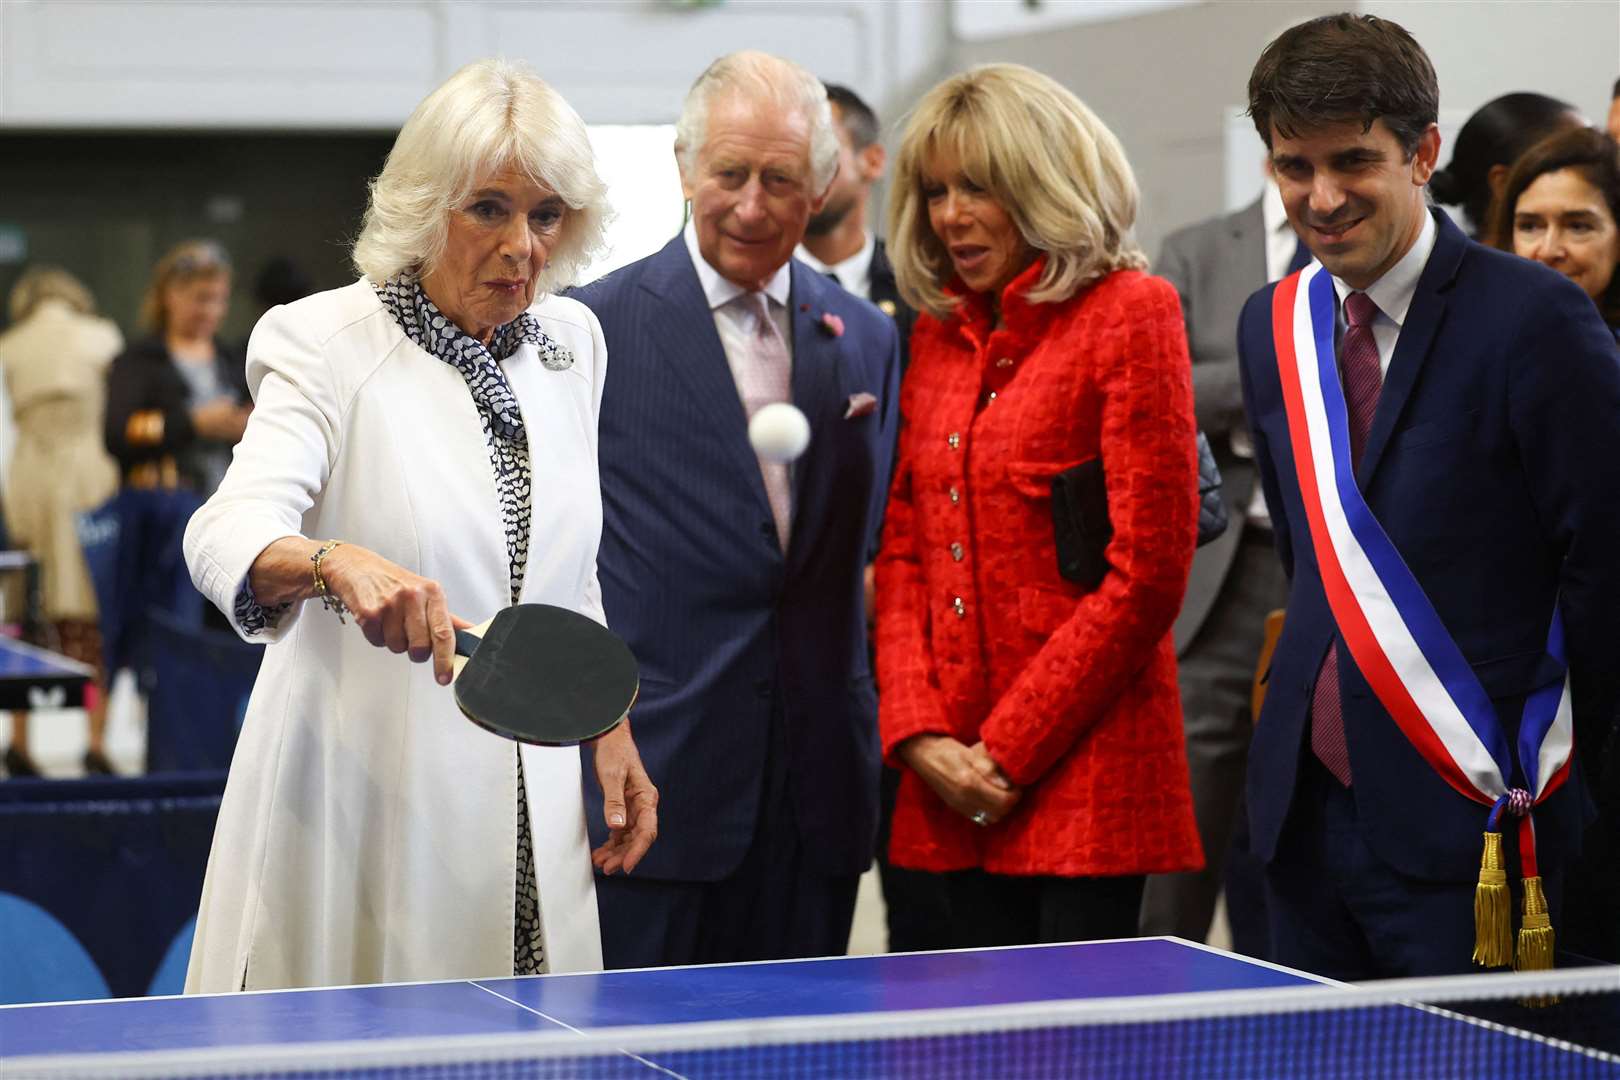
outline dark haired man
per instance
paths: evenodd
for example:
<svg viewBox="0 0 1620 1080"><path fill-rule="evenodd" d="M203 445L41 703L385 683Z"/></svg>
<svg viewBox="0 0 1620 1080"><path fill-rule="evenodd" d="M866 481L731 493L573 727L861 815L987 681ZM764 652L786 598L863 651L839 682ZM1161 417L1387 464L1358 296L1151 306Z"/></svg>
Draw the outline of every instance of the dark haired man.
<svg viewBox="0 0 1620 1080"><path fill-rule="evenodd" d="M1439 154L1437 81L1427 55L1399 25L1370 16L1331 15L1291 28L1265 49L1249 82L1249 110L1268 148L1289 218L1319 263L1254 295L1238 328L1244 395L1278 547L1292 582L1285 629L1272 660L1267 698L1252 747L1248 790L1254 849L1266 861L1275 960L1347 980L1469 971L1475 950L1487 966L1513 959L1509 925L1473 921L1476 875L1487 899L1501 894L1480 867L1480 836L1494 802L1512 881L1538 874L1556 925L1562 874L1592 809L1568 742L1600 727L1618 700L1613 650L1620 623L1620 376L1611 339L1584 294L1559 275L1476 245L1426 203L1424 188ZM1517 960L1527 966L1551 960L1540 897L1532 884ZM1514 815L1533 802L1534 844Z"/></svg>
<svg viewBox="0 0 1620 1080"><path fill-rule="evenodd" d="M1616 80L1612 91L1611 100L1611 106L1607 116L1606 124L1608 133L1616 139L1620 141L1620 79Z"/></svg>

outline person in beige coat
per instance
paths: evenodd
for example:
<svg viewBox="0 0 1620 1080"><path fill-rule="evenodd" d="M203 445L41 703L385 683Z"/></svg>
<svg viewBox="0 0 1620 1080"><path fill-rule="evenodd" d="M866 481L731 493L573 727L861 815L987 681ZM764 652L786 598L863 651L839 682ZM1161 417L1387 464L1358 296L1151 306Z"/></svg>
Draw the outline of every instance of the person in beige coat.
<svg viewBox="0 0 1620 1080"><path fill-rule="evenodd" d="M188 993L595 970L603 963L592 869L630 871L656 836L656 791L643 769L627 722L595 742L607 842L590 851L578 750L515 745L465 720L448 684L455 626L479 622L516 601L561 605L605 623L596 564L603 514L597 471L597 424L607 360L598 320L579 302L551 294L581 270L601 242L606 200L583 123L560 96L520 66L485 60L460 70L412 112L376 181L354 256L363 279L268 312L248 343L247 376L255 407L220 488L192 519L183 545L194 581L247 640L269 642L247 711L216 826L188 970Z"/></svg>
<svg viewBox="0 0 1620 1080"><path fill-rule="evenodd" d="M66 270L42 265L27 270L14 286L9 301L12 327L0 336L0 367L14 414L17 438L6 479L5 518L12 543L33 553L39 564L49 646L97 669L96 686L87 697L91 743L83 761L88 773L111 773L104 744L106 722L96 601L74 525L74 515L102 503L117 487L117 469L101 443L105 371L124 343L114 323L96 316L91 292ZM14 713L5 764L9 775L37 775L38 770L28 751L26 713Z"/></svg>

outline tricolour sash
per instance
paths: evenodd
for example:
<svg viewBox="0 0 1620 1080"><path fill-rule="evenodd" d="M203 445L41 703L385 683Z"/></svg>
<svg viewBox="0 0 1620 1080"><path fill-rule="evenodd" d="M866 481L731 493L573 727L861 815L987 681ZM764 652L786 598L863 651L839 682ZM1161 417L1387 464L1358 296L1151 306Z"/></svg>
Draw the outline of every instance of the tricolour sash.
<svg viewBox="0 0 1620 1080"><path fill-rule="evenodd" d="M1272 305L1273 334L1295 468L1325 592L1340 634L1364 678L1400 729L1432 768L1461 795L1490 807L1476 905L1476 963L1500 966L1513 959L1508 895L1499 828L1504 811L1518 816L1526 911L1518 941L1517 967L1551 967L1552 933L1536 864L1531 808L1564 783L1570 772L1573 728L1568 679L1534 691L1527 701L1516 748L1511 748L1491 700L1407 565L1365 502L1352 469L1347 411L1333 348L1337 302L1331 276L1316 261L1277 284ZM1547 645L1548 654L1565 663L1562 622L1554 607ZM1511 788L1515 759L1522 764L1526 788Z"/></svg>

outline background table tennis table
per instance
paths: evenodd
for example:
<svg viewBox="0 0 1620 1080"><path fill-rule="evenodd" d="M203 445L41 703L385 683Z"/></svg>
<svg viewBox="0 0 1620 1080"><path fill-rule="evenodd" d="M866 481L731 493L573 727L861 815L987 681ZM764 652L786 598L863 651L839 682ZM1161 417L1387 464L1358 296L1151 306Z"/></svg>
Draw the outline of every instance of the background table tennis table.
<svg viewBox="0 0 1620 1080"><path fill-rule="evenodd" d="M1027 947L345 988L0 1007L0 1074L11 1076L19 1056L155 1050L225 1051L232 1048L548 1032L563 1040L651 1025L701 1025L706 1022L975 1008L1058 1001L1324 985L1321 979L1174 939L1155 938ZM1183 1033L1145 1057L1109 1062L1096 1058L1096 1048L1073 1051L1072 1071L1061 1048L1032 1075L1178 1076L1172 1059L1202 1064L1196 1075L1240 1035L1228 1030L1221 1044L1207 1046ZM1514 1076L1549 1076L1576 1051L1444 1015L1413 1012L1426 1023L1469 1029L1463 1038L1524 1043ZM701 1055L678 1062L651 1054L620 1064L656 1075L775 1075L775 1068L706 1071ZM901 1057L878 1067L835 1063L824 1075L939 1075L935 1068ZM1229 1075L1326 1075L1311 1069L1251 1072L1240 1066ZM1620 1075L1620 1063L1591 1062L1594 1076ZM1277 1053L1310 1053L1321 1047L1283 1045ZM964 1069L957 1075L1000 1075L988 1066ZM1342 1076L1365 1075L1352 1060ZM1399 1070L1388 1075L1448 1075Z"/></svg>
<svg viewBox="0 0 1620 1080"><path fill-rule="evenodd" d="M10 636L0 635L0 710L27 710L33 708L77 708L83 705L85 686L94 673L89 667L55 653ZM0 550L0 577L13 577L21 586L21 610L5 612L23 636L35 641L42 640L46 628L43 616L40 570L37 560L25 550Z"/></svg>
<svg viewBox="0 0 1620 1080"><path fill-rule="evenodd" d="M8 637L0 636L0 710L24 710L46 708L77 708L83 706L85 687L93 673L88 666L42 648Z"/></svg>

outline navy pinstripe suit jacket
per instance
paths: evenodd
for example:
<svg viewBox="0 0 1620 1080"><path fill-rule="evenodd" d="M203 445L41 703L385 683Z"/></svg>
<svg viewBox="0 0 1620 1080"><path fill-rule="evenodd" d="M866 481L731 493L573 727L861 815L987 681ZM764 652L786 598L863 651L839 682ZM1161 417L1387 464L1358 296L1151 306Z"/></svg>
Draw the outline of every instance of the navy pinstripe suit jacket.
<svg viewBox="0 0 1620 1080"><path fill-rule="evenodd" d="M876 704L866 646L862 576L879 524L897 425L899 356L893 320L795 260L791 267L792 399L811 422L812 442L793 468L794 517L787 553L781 550L735 383L686 244L679 234L661 251L574 292L601 320L609 353L598 452L605 518L598 566L608 622L629 644L641 665L642 687L633 718L638 747L660 793L660 836L636 876L680 880L717 880L735 870L753 838L774 708L782 709L793 811L808 856L828 874L860 873L871 863L877 818L879 752L876 737ZM849 399L860 392L877 398L876 411L846 420ZM600 805L592 768L587 767L587 805ZM589 815L593 845L606 839L599 815ZM829 313L843 321L837 336L822 320Z"/></svg>

